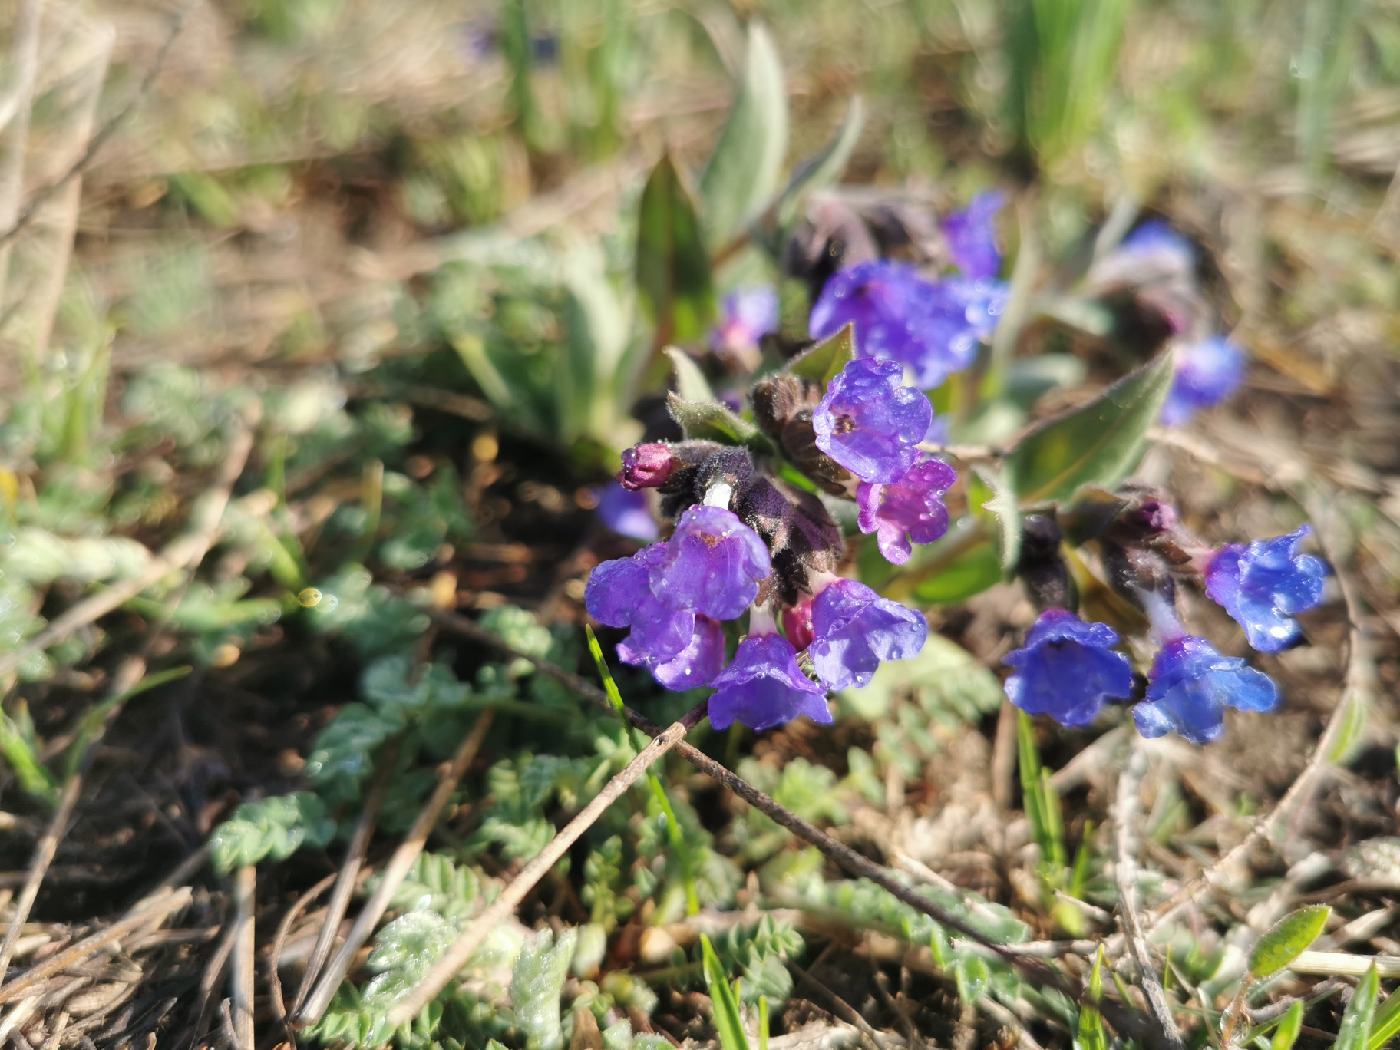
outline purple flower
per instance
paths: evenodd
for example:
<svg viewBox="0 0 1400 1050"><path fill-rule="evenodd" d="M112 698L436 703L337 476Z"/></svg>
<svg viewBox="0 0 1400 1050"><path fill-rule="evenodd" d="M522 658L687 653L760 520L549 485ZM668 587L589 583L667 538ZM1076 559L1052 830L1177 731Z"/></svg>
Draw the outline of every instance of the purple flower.
<svg viewBox="0 0 1400 1050"><path fill-rule="evenodd" d="M1174 257L1185 270L1191 268L1195 262L1195 249L1191 242L1168 224L1160 220L1148 220L1138 226L1121 241L1118 251L1136 255L1155 254Z"/></svg>
<svg viewBox="0 0 1400 1050"><path fill-rule="evenodd" d="M711 348L717 352L741 355L757 347L762 337L779 327L779 300L775 290L766 286L738 289L724 297L721 307L721 319L709 336Z"/></svg>
<svg viewBox="0 0 1400 1050"><path fill-rule="evenodd" d="M1176 350L1175 376L1162 412L1161 421L1166 426L1184 425L1197 410L1213 406L1225 400L1242 382L1246 357L1240 348L1223 337L1217 336Z"/></svg>
<svg viewBox="0 0 1400 1050"><path fill-rule="evenodd" d="M966 278L995 278L1000 271L1001 257L996 244L995 220L1004 203L1004 194L999 191L988 191L976 195L963 210L947 216L941 223L953 262Z"/></svg>
<svg viewBox="0 0 1400 1050"><path fill-rule="evenodd" d="M1207 594L1219 604L1244 628L1250 645L1260 651L1275 652L1285 648L1299 636L1300 628L1293 616L1314 607L1321 601L1324 581L1328 571L1325 563L1315 556L1295 553L1297 546L1311 530L1305 525L1291 533L1246 545L1233 543L1217 551L1206 568L1205 577Z"/></svg>
<svg viewBox="0 0 1400 1050"><path fill-rule="evenodd" d="M857 491L858 525L862 534L874 533L881 553L892 564L904 564L912 553L911 542L928 543L938 539L948 530L949 515L941 497L957 478L954 469L937 459L927 459L912 466L903 477L891 484L860 484Z"/></svg>
<svg viewBox="0 0 1400 1050"><path fill-rule="evenodd" d="M619 482L623 488L631 490L661 487L681 464L672 447L662 442L647 442L631 447L622 453L622 468L619 475Z"/></svg>
<svg viewBox="0 0 1400 1050"><path fill-rule="evenodd" d="M1015 670L1005 683L1005 692L1013 704L1029 714L1046 714L1063 725L1072 727L1090 724L1108 699L1130 697L1134 678L1128 659L1112 648L1120 642L1117 633L1105 623L1086 622L1065 609L1052 608L1042 612L1026 638L1024 647L1007 655L1005 662Z"/></svg>
<svg viewBox="0 0 1400 1050"><path fill-rule="evenodd" d="M848 323L854 324L858 357L893 361L911 370L917 387L927 390L940 384L950 374L970 366L981 340L989 336L1005 304L1008 290L1004 282L984 279L952 278L936 282L927 281L908 265L875 259L841 271L827 282L810 315L809 326L813 338L827 338Z"/></svg>
<svg viewBox="0 0 1400 1050"><path fill-rule="evenodd" d="M932 407L924 394L903 385L901 367L892 363L859 359L851 361L831 382L812 417L816 446L846 469L868 482L890 482L902 476L918 457L917 444L924 439L932 419Z"/></svg>
<svg viewBox="0 0 1400 1050"><path fill-rule="evenodd" d="M733 661L714 681L715 690L708 703L709 718L714 728L722 730L737 721L755 730L768 729L804 715L819 723L830 724L833 720L823 688L806 677L800 669L791 643L775 633L750 634L739 646Z"/></svg>
<svg viewBox="0 0 1400 1050"><path fill-rule="evenodd" d="M658 659L653 653L634 647L632 635L617 645L617 653L624 663L647 668L661 685L672 691L683 691L709 685L723 668L726 654L725 639L722 626L711 618L702 615L694 617L694 634L686 646L668 658Z"/></svg>
<svg viewBox="0 0 1400 1050"><path fill-rule="evenodd" d="M1277 707L1278 695L1275 683L1265 674L1247 665L1243 659L1222 656L1203 638L1183 635L1166 643L1157 655L1150 672L1146 700L1133 708L1134 719L1141 734L1146 737L1158 737L1174 731L1193 743L1202 744L1217 738L1223 730L1223 713L1226 706L1248 711L1269 712Z"/></svg>
<svg viewBox="0 0 1400 1050"><path fill-rule="evenodd" d="M606 561L596 566L590 575L585 589L585 605L590 615L607 626L633 628L625 641L636 658L660 662L670 659L692 642L696 631L696 618L693 610L665 605L652 593L651 578L667 552L667 544L653 544L629 558Z"/></svg>
<svg viewBox="0 0 1400 1050"><path fill-rule="evenodd" d="M928 624L922 615L896 602L883 598L867 586L854 580L838 579L819 593L812 606L813 641L807 649L818 678L830 689L837 690L867 685L882 661L911 658L921 650L927 638Z"/></svg>
<svg viewBox="0 0 1400 1050"><path fill-rule="evenodd" d="M685 510L649 577L650 593L671 610L689 609L721 621L738 618L756 597L759 583L771 574L770 554L760 537L731 511L722 507L696 505Z"/></svg>
<svg viewBox="0 0 1400 1050"><path fill-rule="evenodd" d="M597 515L605 527L618 534L645 542L655 540L658 534L658 526L649 508L645 494L639 491L630 491L617 482L601 488L598 495Z"/></svg>

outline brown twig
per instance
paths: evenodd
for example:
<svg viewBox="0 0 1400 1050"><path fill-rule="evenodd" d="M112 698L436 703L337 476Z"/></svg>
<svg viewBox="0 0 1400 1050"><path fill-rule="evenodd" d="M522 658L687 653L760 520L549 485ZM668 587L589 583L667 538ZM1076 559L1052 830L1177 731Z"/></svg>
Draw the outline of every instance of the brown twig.
<svg viewBox="0 0 1400 1050"><path fill-rule="evenodd" d="M1116 855L1113 869L1123 930L1138 966L1140 983L1152 1013L1160 1028L1164 1044L1174 1050L1183 1050L1184 1044L1174 1019L1143 932L1137 906L1136 829L1140 823L1139 793L1147 765L1146 755L1141 746L1133 746L1120 775L1114 812L1114 822Z"/></svg>
<svg viewBox="0 0 1400 1050"><path fill-rule="evenodd" d="M520 872L495 900L473 920L434 964L422 980L390 1010L387 1021L392 1028L413 1020L467 963L489 935L510 916L534 887L584 832L653 765L680 742L691 727L703 714L703 704L695 718L677 721L660 733L619 772L604 787Z"/></svg>
<svg viewBox="0 0 1400 1050"><path fill-rule="evenodd" d="M309 1024L319 1020L350 967L355 955L370 936L393 896L422 850L452 792L475 758L491 725L494 711L487 709L481 715L448 764L443 769L433 793L420 811L414 823L389 861L376 888L341 945L300 1007L293 1010L292 1021L296 1024Z"/></svg>
<svg viewBox="0 0 1400 1050"><path fill-rule="evenodd" d="M712 758L683 741L675 747L675 752L698 770L795 835L817 848L824 856L854 876L870 880L903 903L994 954L1032 980L1052 988L1078 1001L1085 991L1056 970L986 936L980 930L915 891L882 867L798 816ZM513 648L498 636L457 614L431 610L429 615L444 628L510 656L528 661L540 672L556 680L604 711L620 715L631 725L654 737L661 732L659 727L626 705L618 713L602 689L557 665ZM1138 1010L1128 1004L1106 998L1097 1003L1105 1018L1123 1035L1156 1045L1156 1030Z"/></svg>
<svg viewBox="0 0 1400 1050"><path fill-rule="evenodd" d="M250 864L237 869L234 877L235 919L230 986L236 1050L254 1050L254 985L256 869Z"/></svg>
<svg viewBox="0 0 1400 1050"><path fill-rule="evenodd" d="M285 1031L290 1029L290 1021L284 998L280 975L280 967L286 944L293 925L310 903L329 889L338 877L338 873L331 873L298 896L280 920L268 954L267 973L274 1011L279 1022Z"/></svg>

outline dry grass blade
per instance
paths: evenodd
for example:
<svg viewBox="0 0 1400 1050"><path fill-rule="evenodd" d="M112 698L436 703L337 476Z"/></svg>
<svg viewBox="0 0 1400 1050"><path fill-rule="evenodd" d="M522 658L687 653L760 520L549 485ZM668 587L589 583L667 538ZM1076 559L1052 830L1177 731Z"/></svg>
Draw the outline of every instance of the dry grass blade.
<svg viewBox="0 0 1400 1050"><path fill-rule="evenodd" d="M292 1021L298 1024L313 1023L322 1016L349 968L356 953L367 940L385 911L391 898L421 852L452 792L478 753L492 722L493 711L484 711L441 774L432 795L424 805L410 830L388 863L376 889L365 905L349 933L300 1007L293 1010Z"/></svg>
<svg viewBox="0 0 1400 1050"><path fill-rule="evenodd" d="M234 874L234 892L236 913L230 984L234 1030L238 1050L254 1050L254 1003L255 907L256 873L253 866L244 866Z"/></svg>
<svg viewBox="0 0 1400 1050"><path fill-rule="evenodd" d="M68 828L83 782L87 761L94 749L90 742L85 757L63 787L57 806L43 835L36 845L33 858L3 942L0 946L0 986L4 982L17 942L56 852L58 844ZM145 673L145 662L138 657L125 661L114 677L112 695L119 695L128 691L138 683Z"/></svg>
<svg viewBox="0 0 1400 1050"><path fill-rule="evenodd" d="M703 717L702 705L681 721L676 722L660 733L617 774L604 787L520 872L495 901L476 917L432 967L421 982L390 1011L388 1019L391 1026L396 1027L415 1018L465 965L499 924L510 916L534 887L589 827L631 786L653 765L680 742L691 727Z"/></svg>

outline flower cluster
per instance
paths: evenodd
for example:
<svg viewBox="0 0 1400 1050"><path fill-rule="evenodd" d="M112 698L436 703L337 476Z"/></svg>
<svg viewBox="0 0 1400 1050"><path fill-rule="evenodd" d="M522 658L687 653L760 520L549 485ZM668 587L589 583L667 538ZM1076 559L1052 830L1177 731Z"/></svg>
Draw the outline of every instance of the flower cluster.
<svg viewBox="0 0 1400 1050"><path fill-rule="evenodd" d="M1224 656L1204 637L1190 634L1177 616L1171 578L1160 571L1166 563L1147 546L1116 559L1123 568L1122 588L1140 607L1151 625L1148 640L1156 646L1143 693L1136 691L1130 661L1116 649L1120 636L1107 624L1085 621L1062 607L1043 610L1020 649L1009 654L1006 661L1013 669L1004 686L1009 700L1027 713L1048 715L1065 726L1086 726L1108 702L1138 698L1132 714L1142 736L1157 737L1173 732L1194 743L1205 744L1222 734L1226 707L1253 712L1272 712L1280 700L1275 682L1241 658ZM1296 640L1301 630L1293 616L1319 604L1327 566L1319 559L1295 550L1308 531L1306 526L1286 535L1245 545L1231 544L1205 557L1205 591L1241 624L1252 647L1271 653ZM1131 511L1139 535L1161 548L1174 546L1175 513L1150 499Z"/></svg>

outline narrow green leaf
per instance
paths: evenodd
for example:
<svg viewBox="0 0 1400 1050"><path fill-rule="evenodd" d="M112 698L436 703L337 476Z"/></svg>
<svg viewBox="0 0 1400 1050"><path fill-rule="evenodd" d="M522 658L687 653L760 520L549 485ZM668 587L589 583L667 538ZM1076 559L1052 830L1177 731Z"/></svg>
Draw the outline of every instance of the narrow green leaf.
<svg viewBox="0 0 1400 1050"><path fill-rule="evenodd" d="M733 988L708 936L701 933L701 942L704 976L708 993L712 1002L712 1019L717 1032L722 1050L749 1050L749 1044L743 1026L738 1001Z"/></svg>
<svg viewBox="0 0 1400 1050"><path fill-rule="evenodd" d="M667 397L668 408L672 416L681 427L686 439L710 440L729 445L747 445L762 444L767 441L753 424L743 419L722 404L714 401L697 402L685 400L673 393Z"/></svg>
<svg viewBox="0 0 1400 1050"><path fill-rule="evenodd" d="M701 179L705 226L711 248L724 244L747 224L776 190L786 149L788 130L787 104L782 69L771 37L761 25L750 25L744 66L737 95L722 132Z"/></svg>
<svg viewBox="0 0 1400 1050"><path fill-rule="evenodd" d="M969 505L975 514L995 524L994 537L1002 574L1009 578L1019 559L1022 532L1021 519L1016 494L1007 471L991 464L978 464L972 468L971 474L967 479Z"/></svg>
<svg viewBox="0 0 1400 1050"><path fill-rule="evenodd" d="M1294 911L1280 919L1259 939L1249 957L1249 973L1258 980L1269 977L1287 966L1312 944L1322 932L1332 912L1328 905L1312 905Z"/></svg>
<svg viewBox="0 0 1400 1050"><path fill-rule="evenodd" d="M1173 377L1173 357L1166 352L1118 381L1085 405L1033 427L1012 448L1005 463L1011 484L1023 507L1069 498L1083 485L1112 486L1128 475L1135 467L1145 447L1148 431L1158 418Z"/></svg>
<svg viewBox="0 0 1400 1050"><path fill-rule="evenodd" d="M669 152L663 154L648 178L640 199L635 262L635 278L642 306L665 341L688 342L702 336L714 319L715 299L709 259L695 205Z"/></svg>
<svg viewBox="0 0 1400 1050"><path fill-rule="evenodd" d="M1063 819L1058 795L1049 780L1048 773L1042 766L1034 740L1034 726L1030 715L1017 711L1017 730L1019 770L1026 812L1045 868L1058 875L1063 872L1066 862Z"/></svg>
<svg viewBox="0 0 1400 1050"><path fill-rule="evenodd" d="M1351 691L1342 699L1343 709L1336 717L1340 719L1337 733L1328 748L1327 757L1328 761L1335 764L1342 764L1352 755L1363 736L1367 727L1369 704L1366 694L1362 692Z"/></svg>
<svg viewBox="0 0 1400 1050"><path fill-rule="evenodd" d="M1333 1045L1334 1050L1367 1050L1371 1037L1379 989L1379 978L1377 969L1373 964L1360 982L1342 1017L1336 1040Z"/></svg>
<svg viewBox="0 0 1400 1050"><path fill-rule="evenodd" d="M993 543L984 537L982 541L970 547L939 567L938 571L920 579L912 589L913 596L921 602L934 604L961 601L981 592L1002 581L1001 560Z"/></svg>
<svg viewBox="0 0 1400 1050"><path fill-rule="evenodd" d="M1085 1002L1080 1004L1076 1040L1078 1050L1108 1050L1108 1042L1101 1013L1095 1004L1103 997L1103 950L1100 946L1090 975L1089 992Z"/></svg>
<svg viewBox="0 0 1400 1050"><path fill-rule="evenodd" d="M672 364L675 378L675 390L679 398L685 401L699 403L713 402L716 398L708 381L694 360L682 350L674 347L669 347L664 352Z"/></svg>
<svg viewBox="0 0 1400 1050"><path fill-rule="evenodd" d="M1379 1007L1374 1016L1367 1050L1384 1050L1400 1033L1400 991L1395 991Z"/></svg>
<svg viewBox="0 0 1400 1050"><path fill-rule="evenodd" d="M1270 1045L1271 1050L1291 1050L1299 1036L1304 1014L1304 1003L1299 1000L1294 1002L1280 1020L1276 1029Z"/></svg>
<svg viewBox="0 0 1400 1050"><path fill-rule="evenodd" d="M779 226L786 227L796 216L807 195L836 182L843 173L860 135L864 119L864 106L859 96L853 96L841 125L834 136L820 151L797 166L777 202L776 212Z"/></svg>
<svg viewBox="0 0 1400 1050"><path fill-rule="evenodd" d="M786 367L786 371L800 378L809 380L824 387L854 358L854 326L848 323L836 333L816 344L792 360Z"/></svg>

